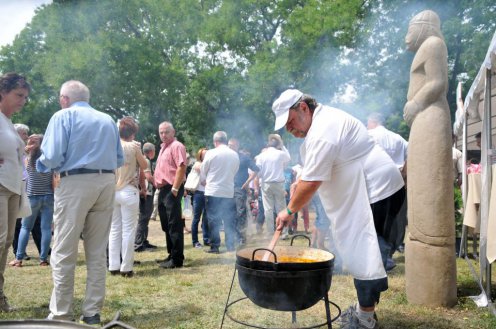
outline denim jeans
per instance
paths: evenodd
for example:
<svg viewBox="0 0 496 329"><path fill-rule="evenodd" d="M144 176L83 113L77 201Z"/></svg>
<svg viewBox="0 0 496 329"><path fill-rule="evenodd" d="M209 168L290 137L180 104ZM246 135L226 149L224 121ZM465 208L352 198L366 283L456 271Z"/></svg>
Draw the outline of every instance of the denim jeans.
<svg viewBox="0 0 496 329"><path fill-rule="evenodd" d="M191 228L192 234L192 241L193 245L198 242L198 226L201 218L202 222L203 241L205 245L206 244L210 243L209 235L208 224L205 206L205 197L203 191L196 191L193 195L193 215L192 230Z"/></svg>
<svg viewBox="0 0 496 329"><path fill-rule="evenodd" d="M330 225L330 221L327 215L320 199L319 194L315 193L311 200L311 203L314 208L316 214L315 223L315 227L320 230L325 231L329 230Z"/></svg>
<svg viewBox="0 0 496 329"><path fill-rule="evenodd" d="M235 247L236 236L236 232L234 223L235 209L235 203L233 198L224 198L220 197L206 196L206 206L210 239L212 249L219 249L221 241L220 234L220 228L223 222L224 223L225 237L225 244L228 251L234 251Z"/></svg>
<svg viewBox="0 0 496 329"><path fill-rule="evenodd" d="M32 211L31 215L22 219L21 229L18 240L18 246L16 255L16 259L21 260L24 258L29 238L30 233L34 225L36 219L39 213L41 221L40 223L41 233L41 244L40 261L48 261L48 254L52 237L51 225L53 220L54 198L54 194L48 194L46 195L39 195L29 196L29 199Z"/></svg>

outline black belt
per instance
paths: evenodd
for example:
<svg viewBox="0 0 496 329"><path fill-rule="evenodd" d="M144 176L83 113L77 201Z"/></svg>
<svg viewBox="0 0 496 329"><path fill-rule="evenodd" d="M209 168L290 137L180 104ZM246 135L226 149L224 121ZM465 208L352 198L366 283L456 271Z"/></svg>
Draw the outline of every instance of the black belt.
<svg viewBox="0 0 496 329"><path fill-rule="evenodd" d="M82 174L87 174L100 173L98 174L107 173L114 173L114 170L96 169L92 169L80 168L78 169L73 169L68 171L64 171L60 173L60 176L61 178L66 176Z"/></svg>

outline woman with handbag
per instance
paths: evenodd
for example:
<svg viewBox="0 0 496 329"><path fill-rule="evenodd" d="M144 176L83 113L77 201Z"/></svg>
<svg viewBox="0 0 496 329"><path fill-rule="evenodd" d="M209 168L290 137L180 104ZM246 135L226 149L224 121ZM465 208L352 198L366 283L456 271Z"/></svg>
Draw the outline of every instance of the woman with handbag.
<svg viewBox="0 0 496 329"><path fill-rule="evenodd" d="M191 232L192 230L192 239L193 247L198 248L202 248L202 244L198 241L198 227L201 218L202 220L202 229L204 245L209 245L209 238L205 207L205 195L204 197L205 186L200 183L200 170L203 159L207 150L206 148L200 148L196 155L196 160L187 178L185 185L185 189L189 192L193 193L193 218Z"/></svg>
<svg viewBox="0 0 496 329"><path fill-rule="evenodd" d="M26 191L22 191L22 181L23 167L22 163L25 144L15 129L12 123L11 118L14 114L20 111L26 103L31 87L24 77L16 73L6 73L0 77L0 141L0 190L0 299L0 312L9 312L13 310L9 304L4 294L4 275L9 247L12 243L15 229L16 219L18 219L21 196Z"/></svg>

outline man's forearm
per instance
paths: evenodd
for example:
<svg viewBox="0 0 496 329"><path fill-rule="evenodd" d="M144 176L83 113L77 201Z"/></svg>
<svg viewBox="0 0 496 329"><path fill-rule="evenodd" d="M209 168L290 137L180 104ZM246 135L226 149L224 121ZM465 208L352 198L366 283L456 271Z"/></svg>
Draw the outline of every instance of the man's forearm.
<svg viewBox="0 0 496 329"><path fill-rule="evenodd" d="M321 181L308 181L298 180L294 193L292 196L288 205L288 209L293 213L297 212L305 206L311 199L313 195L318 189L322 183Z"/></svg>

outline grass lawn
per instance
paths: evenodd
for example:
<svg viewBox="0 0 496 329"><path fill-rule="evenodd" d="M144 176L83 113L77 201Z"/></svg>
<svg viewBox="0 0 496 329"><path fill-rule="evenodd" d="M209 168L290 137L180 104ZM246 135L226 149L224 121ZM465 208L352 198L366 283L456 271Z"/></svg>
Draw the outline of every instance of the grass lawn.
<svg viewBox="0 0 496 329"><path fill-rule="evenodd" d="M156 251L137 253L135 259L142 263L135 266L135 275L132 279L108 275L105 305L102 312L102 323L109 323L117 312L121 311L121 321L138 329L167 328L187 329L192 328L220 328L222 318L235 268L235 253L208 254L191 246L191 234L185 234L185 266L179 269L165 270L158 267L154 259L166 257L165 240L158 221L150 221L150 242L160 246ZM382 295L377 311L382 329L402 328L448 329L465 328L496 328L496 318L490 314L487 308L478 308L469 297L480 293L477 283L473 279L465 260L458 259L458 304L451 309L414 306L408 304L405 292L404 265L404 255L396 252L395 259L398 265L389 275L389 290ZM12 268L8 266L5 272L5 293L11 304L18 309L11 313L0 313L0 320L11 319L43 319L49 314L48 307L52 287L51 268L38 266L38 260L34 257L29 261L24 261L23 268ZM229 311L236 319L263 327L276 327L291 328L291 313L263 310L246 299L230 307ZM344 310L356 300L352 277L334 274L328 298ZM311 326L325 321L324 304L320 302L311 308L297 313L298 326ZM76 272L75 301L75 316L79 317L85 285L86 270L82 248ZM230 299L231 302L244 296L239 287L236 277ZM226 317L223 328L245 328ZM28 246L29 255L38 256L31 240ZM496 277L493 270L493 285L496 285ZM279 245L288 244L288 241L279 241ZM11 251L7 261L13 260ZM335 308L331 308L331 313L336 314Z"/></svg>

